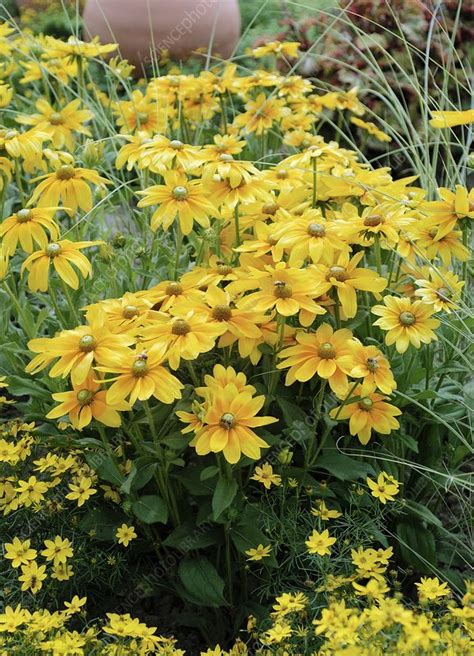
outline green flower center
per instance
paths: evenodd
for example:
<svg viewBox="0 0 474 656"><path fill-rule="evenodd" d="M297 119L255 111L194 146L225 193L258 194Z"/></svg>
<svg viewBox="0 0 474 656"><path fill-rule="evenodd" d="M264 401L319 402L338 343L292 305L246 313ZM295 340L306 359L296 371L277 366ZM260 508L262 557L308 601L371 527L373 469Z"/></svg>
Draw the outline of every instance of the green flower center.
<svg viewBox="0 0 474 656"><path fill-rule="evenodd" d="M78 392L76 397L79 404L81 406L89 405L92 401L94 397L94 392L90 390L84 389L83 389Z"/></svg>
<svg viewBox="0 0 474 656"><path fill-rule="evenodd" d="M149 116L147 112L138 112L136 116L137 117L137 121L141 124L145 123L149 120Z"/></svg>
<svg viewBox="0 0 474 656"><path fill-rule="evenodd" d="M231 308L227 305L223 304L219 304L214 307L212 313L213 318L219 321L226 321L230 320L232 316L232 312Z"/></svg>
<svg viewBox="0 0 474 656"><path fill-rule="evenodd" d="M339 266L330 266L326 278L329 282L331 278L335 278L338 282L343 282L348 279L349 275L345 267Z"/></svg>
<svg viewBox="0 0 474 656"><path fill-rule="evenodd" d="M185 186L179 185L175 187L174 187L172 191L172 195L175 200L181 201L185 200L188 197L189 193Z"/></svg>
<svg viewBox="0 0 474 656"><path fill-rule="evenodd" d="M365 397L359 402L359 406L362 410L369 411L372 409L374 404L372 400L368 397Z"/></svg>
<svg viewBox="0 0 474 656"><path fill-rule="evenodd" d="M225 264L222 263L217 265L217 274L225 276L231 273L232 273L233 268Z"/></svg>
<svg viewBox="0 0 474 656"><path fill-rule="evenodd" d="M79 350L86 353L94 350L97 344L96 339L91 335L85 335L80 338L79 343Z"/></svg>
<svg viewBox="0 0 474 656"><path fill-rule="evenodd" d="M19 134L17 130L12 129L10 130L6 130L8 131L4 134L4 138L8 140L8 139L12 139L18 136Z"/></svg>
<svg viewBox="0 0 474 656"><path fill-rule="evenodd" d="M438 233L438 229L436 228L434 228L430 230L428 234L429 234L429 237L434 238L436 237Z"/></svg>
<svg viewBox="0 0 474 656"><path fill-rule="evenodd" d="M191 327L188 322L182 319L176 319L173 324L172 329L172 334L176 335L183 336L187 334L191 331Z"/></svg>
<svg viewBox="0 0 474 656"><path fill-rule="evenodd" d="M219 161L224 162L230 162L234 161L234 159L232 155L227 153L222 153L219 157Z"/></svg>
<svg viewBox="0 0 474 656"><path fill-rule="evenodd" d="M231 413L225 413L221 416L220 423L221 427L222 427L228 430L232 428L234 426L235 422L235 416Z"/></svg>
<svg viewBox="0 0 474 656"><path fill-rule="evenodd" d="M32 216L32 214L31 210L27 209L20 209L16 214L16 218L19 223L25 223L31 220Z"/></svg>
<svg viewBox="0 0 474 656"><path fill-rule="evenodd" d="M436 293L439 298L446 301L450 299L451 297L451 292L448 288L444 287L442 287L438 289Z"/></svg>
<svg viewBox="0 0 474 656"><path fill-rule="evenodd" d="M333 359L336 355L336 351L334 347L331 343L327 342L321 344L318 350L318 354L320 358L325 359Z"/></svg>
<svg viewBox="0 0 474 656"><path fill-rule="evenodd" d="M128 305L123 309L122 316L127 319L130 319L138 315L139 311L137 307L133 305Z"/></svg>
<svg viewBox="0 0 474 656"><path fill-rule="evenodd" d="M368 358L366 362L367 369L372 372L376 371L379 367L378 363L377 358Z"/></svg>
<svg viewBox="0 0 474 656"><path fill-rule="evenodd" d="M172 282L167 285L165 292L166 295L171 296L175 296L180 295L183 293L183 289L182 285L176 282Z"/></svg>
<svg viewBox="0 0 474 656"><path fill-rule="evenodd" d="M56 172L56 178L60 180L69 180L75 177L75 168L70 165L62 165Z"/></svg>
<svg viewBox="0 0 474 656"><path fill-rule="evenodd" d="M141 356L136 359L132 366L132 372L135 377L139 378L144 376L148 373L149 367L147 361L146 356Z"/></svg>
<svg viewBox="0 0 474 656"><path fill-rule="evenodd" d="M279 208L278 204L273 202L269 202L269 203L264 204L262 208L262 213L270 215L275 215Z"/></svg>
<svg viewBox="0 0 474 656"><path fill-rule="evenodd" d="M169 142L169 147L175 150L181 150L184 146L183 142L179 140L173 140Z"/></svg>
<svg viewBox="0 0 474 656"><path fill-rule="evenodd" d="M383 222L383 219L381 215L375 214L374 215L370 215L365 218L363 224L364 222L364 226L369 227L375 227L379 225Z"/></svg>
<svg viewBox="0 0 474 656"><path fill-rule="evenodd" d="M55 112L50 115L49 119L49 123L54 126L61 125L65 122L63 118L59 112Z"/></svg>
<svg viewBox="0 0 474 656"><path fill-rule="evenodd" d="M284 281L276 281L274 284L274 295L278 298L282 299L286 299L291 298L293 293L291 287L287 285Z"/></svg>
<svg viewBox="0 0 474 656"><path fill-rule="evenodd" d="M313 237L318 237L320 238L325 236L326 232L325 227L322 225L318 223L310 223L307 228L307 234Z"/></svg>
<svg viewBox="0 0 474 656"><path fill-rule="evenodd" d="M288 172L285 170L279 170L276 174L276 178L279 179L284 180L288 178L289 176Z"/></svg>
<svg viewBox="0 0 474 656"><path fill-rule="evenodd" d="M405 326L410 326L415 324L416 323L416 319L415 315L411 312L407 311L403 312L399 315L399 317L400 323Z"/></svg>
<svg viewBox="0 0 474 656"><path fill-rule="evenodd" d="M62 248L61 248L60 244L54 242L49 244L48 244L45 250L46 255L50 257L51 258L53 258L57 256L61 253Z"/></svg>

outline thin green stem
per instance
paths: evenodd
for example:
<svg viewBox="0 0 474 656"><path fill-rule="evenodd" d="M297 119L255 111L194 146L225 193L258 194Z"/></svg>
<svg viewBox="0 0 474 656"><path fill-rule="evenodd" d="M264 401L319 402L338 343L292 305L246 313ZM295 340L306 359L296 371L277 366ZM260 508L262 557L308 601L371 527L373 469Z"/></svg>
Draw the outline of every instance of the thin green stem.
<svg viewBox="0 0 474 656"><path fill-rule="evenodd" d="M70 294L68 287L64 280L61 279L62 287L63 287L68 306L72 317L73 317L76 326L81 325L81 320Z"/></svg>
<svg viewBox="0 0 474 656"><path fill-rule="evenodd" d="M312 208L316 208L317 200L317 157L312 157L312 168L313 172L312 177L313 182L312 195Z"/></svg>

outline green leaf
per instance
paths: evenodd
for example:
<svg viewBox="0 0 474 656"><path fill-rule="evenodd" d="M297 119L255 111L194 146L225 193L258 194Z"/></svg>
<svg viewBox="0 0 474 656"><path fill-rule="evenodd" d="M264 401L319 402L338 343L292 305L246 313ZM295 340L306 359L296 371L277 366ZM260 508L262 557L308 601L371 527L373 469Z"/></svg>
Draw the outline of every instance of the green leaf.
<svg viewBox="0 0 474 656"><path fill-rule="evenodd" d="M26 377L22 377L14 375L8 375L8 392L13 396L19 397L20 396L29 396L49 402L51 401L51 394L45 387L43 383L41 384L34 380Z"/></svg>
<svg viewBox="0 0 474 656"><path fill-rule="evenodd" d="M399 544L400 552L405 562L412 565L418 573L431 573L433 568L437 563L435 540L432 532L418 521L414 520L403 520L397 524L396 529Z"/></svg>
<svg viewBox="0 0 474 656"><path fill-rule="evenodd" d="M199 526L190 522L185 522L177 527L163 542L165 546L178 549L183 553L196 549L199 549L218 544L221 540L222 531L217 527L211 527L209 523Z"/></svg>
<svg viewBox="0 0 474 656"><path fill-rule="evenodd" d="M223 594L225 584L215 568L205 557L200 557L193 559L187 558L180 562L178 570L179 578L183 586L188 600L197 605L215 608L229 605Z"/></svg>
<svg viewBox="0 0 474 656"><path fill-rule="evenodd" d="M214 518L216 521L221 515L231 504L237 492L238 486L237 482L232 479L220 478L215 489L212 500L212 506Z"/></svg>
<svg viewBox="0 0 474 656"><path fill-rule="evenodd" d="M117 486L121 486L124 481L124 477L122 473L118 468L111 456L101 453L103 454L94 454L87 458L88 463L93 467L101 479L105 480Z"/></svg>
<svg viewBox="0 0 474 656"><path fill-rule="evenodd" d="M406 500L405 508L412 514L419 517L427 523L437 526L441 528L443 527L442 521L435 515L424 505L419 503L412 500Z"/></svg>
<svg viewBox="0 0 474 656"><path fill-rule="evenodd" d="M102 541L115 541L115 533L118 527L126 520L126 516L119 511L110 508L104 509L97 508L90 511L82 518L79 524L80 529L86 533L90 533L95 538Z"/></svg>
<svg viewBox="0 0 474 656"><path fill-rule="evenodd" d="M147 524L151 524L156 522L160 522L166 524L168 517L168 509L164 500L159 495L144 495L132 504L132 511L139 520Z"/></svg>
<svg viewBox="0 0 474 656"><path fill-rule="evenodd" d="M208 479L213 478L219 473L219 467L215 466L209 466L202 470L200 474L200 481L204 481Z"/></svg>
<svg viewBox="0 0 474 656"><path fill-rule="evenodd" d="M315 464L315 468L327 471L338 479L348 481L358 479L364 479L369 475L374 475L374 470L370 464L351 458L341 453L335 453L331 454L325 454L319 458Z"/></svg>

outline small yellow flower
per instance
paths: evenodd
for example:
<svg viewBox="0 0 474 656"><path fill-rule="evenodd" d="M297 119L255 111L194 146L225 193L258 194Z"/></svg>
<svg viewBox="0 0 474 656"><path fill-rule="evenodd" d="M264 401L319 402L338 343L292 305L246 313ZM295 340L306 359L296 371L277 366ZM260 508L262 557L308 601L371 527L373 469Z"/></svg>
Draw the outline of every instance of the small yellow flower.
<svg viewBox="0 0 474 656"><path fill-rule="evenodd" d="M386 472L382 472L378 475L377 482L367 477L367 483L371 491L372 496L378 499L382 504L386 504L387 501L394 501L394 497L400 492L400 483Z"/></svg>
<svg viewBox="0 0 474 656"><path fill-rule="evenodd" d="M68 486L71 492L66 495L66 498L70 500L77 500L78 507L81 507L91 496L98 491L92 487L92 480L87 477L82 477L77 484L72 483Z"/></svg>
<svg viewBox="0 0 474 656"><path fill-rule="evenodd" d="M450 594L450 592L446 582L441 583L437 577L430 578L428 577L421 577L420 582L414 583L418 590L419 598L421 602L433 601Z"/></svg>
<svg viewBox="0 0 474 656"><path fill-rule="evenodd" d="M66 563L67 559L73 556L73 551L71 543L66 537L64 540L60 536L56 536L53 540L45 540L44 543L46 548L40 553L49 561L53 561L53 565L56 566Z"/></svg>
<svg viewBox="0 0 474 656"><path fill-rule="evenodd" d="M331 553L330 547L336 542L336 538L330 537L329 535L329 531L326 529L319 533L318 531L314 530L305 543L308 549L307 549L310 554L316 554L322 556L327 555Z"/></svg>
<svg viewBox="0 0 474 656"><path fill-rule="evenodd" d="M270 489L271 485L277 486L281 485L281 476L273 473L273 466L265 462L262 466L256 466L254 475L251 478L251 480L255 480L263 484L266 489Z"/></svg>
<svg viewBox="0 0 474 656"><path fill-rule="evenodd" d="M260 544L255 548L251 548L244 553L248 556L247 561L259 561L266 557L269 557L272 548L270 544L266 546Z"/></svg>
<svg viewBox="0 0 474 656"><path fill-rule="evenodd" d="M5 558L11 560L12 567L16 568L22 565L26 565L31 561L35 559L37 555L37 551L31 548L31 540L21 541L18 537L14 537L12 543L7 543L4 545L5 551Z"/></svg>
<svg viewBox="0 0 474 656"><path fill-rule="evenodd" d="M137 537L134 526L129 526L124 523L117 529L116 534L115 534L119 544L121 544L125 547L127 547L131 541Z"/></svg>

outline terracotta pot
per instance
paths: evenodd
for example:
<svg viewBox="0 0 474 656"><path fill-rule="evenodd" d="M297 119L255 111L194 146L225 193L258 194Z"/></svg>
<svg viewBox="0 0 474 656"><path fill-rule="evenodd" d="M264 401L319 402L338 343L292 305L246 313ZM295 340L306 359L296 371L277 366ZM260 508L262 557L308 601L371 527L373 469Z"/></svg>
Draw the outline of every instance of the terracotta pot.
<svg viewBox="0 0 474 656"><path fill-rule="evenodd" d="M151 53L167 49L173 59L184 59L200 48L207 48L212 42L212 53L226 58L232 55L240 35L240 12L237 0L88 0L83 14L85 38L99 37L102 43L115 42L119 44L120 54L141 71L144 65L152 61Z"/></svg>

